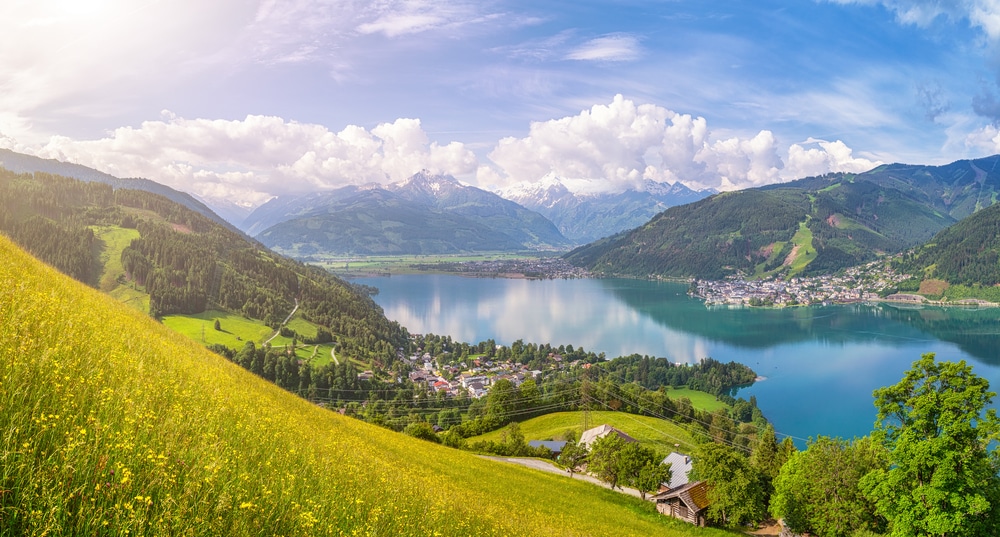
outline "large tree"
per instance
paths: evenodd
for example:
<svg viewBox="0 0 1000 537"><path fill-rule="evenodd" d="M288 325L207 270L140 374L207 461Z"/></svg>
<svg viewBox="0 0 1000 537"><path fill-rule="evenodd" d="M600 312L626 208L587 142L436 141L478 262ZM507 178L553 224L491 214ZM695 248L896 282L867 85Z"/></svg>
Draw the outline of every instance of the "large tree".
<svg viewBox="0 0 1000 537"><path fill-rule="evenodd" d="M619 460L626 443L618 434L609 434L592 442L589 447L588 471L607 483L614 489L618 484L621 477Z"/></svg>
<svg viewBox="0 0 1000 537"><path fill-rule="evenodd" d="M989 391L988 381L974 374L965 362L935 362L933 354L924 354L897 384L874 391L879 416L872 436L889 450L889 468L873 470L861 480L862 490L877 505L877 512L889 521L890 534L894 536L927 535L993 536L1000 525L1000 484L998 460L989 443L997 440L1000 426L995 409L987 409L996 393Z"/></svg>
<svg viewBox="0 0 1000 537"><path fill-rule="evenodd" d="M870 471L886 467L886 450L868 437L851 442L821 436L809 445L807 450L795 453L782 467L774 483L774 492L770 502L771 514L782 519L796 533L810 533L832 537L846 537L864 529L875 531L883 529L884 521L875 514L873 504L863 496L858 484L860 479Z"/></svg>
<svg viewBox="0 0 1000 537"><path fill-rule="evenodd" d="M744 455L728 445L709 443L702 446L693 468L696 478L706 481L709 490L708 494L709 504L707 514L709 518L724 525L736 527L759 522L765 518L767 501L766 478Z"/></svg>
<svg viewBox="0 0 1000 537"><path fill-rule="evenodd" d="M643 500L647 493L656 491L659 487L660 483L664 481L669 481L670 475L669 468L660 464L662 457L652 450L637 443L627 443L621 450L617 461L619 478L622 483L638 490Z"/></svg>

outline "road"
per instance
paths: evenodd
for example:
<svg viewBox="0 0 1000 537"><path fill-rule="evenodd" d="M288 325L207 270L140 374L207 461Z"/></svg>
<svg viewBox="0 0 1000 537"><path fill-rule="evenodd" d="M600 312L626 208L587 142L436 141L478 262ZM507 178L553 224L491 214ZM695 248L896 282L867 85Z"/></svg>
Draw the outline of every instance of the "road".
<svg viewBox="0 0 1000 537"><path fill-rule="evenodd" d="M283 326L288 323L288 322L298 309L299 305L297 298L294 299L295 304L292 310L283 322L278 326ZM280 334L280 327L269 339L265 341L265 345L269 343Z"/></svg>
<svg viewBox="0 0 1000 537"><path fill-rule="evenodd" d="M483 456L483 458L503 462L516 464L542 471L559 474L567 478L571 476L567 471L554 465L553 463L539 459L529 458L488 456ZM573 473L572 478L590 482L602 487L607 488L607 484L600 480L589 475L578 473ZM620 489L616 487L615 491L641 498L640 491L626 487Z"/></svg>

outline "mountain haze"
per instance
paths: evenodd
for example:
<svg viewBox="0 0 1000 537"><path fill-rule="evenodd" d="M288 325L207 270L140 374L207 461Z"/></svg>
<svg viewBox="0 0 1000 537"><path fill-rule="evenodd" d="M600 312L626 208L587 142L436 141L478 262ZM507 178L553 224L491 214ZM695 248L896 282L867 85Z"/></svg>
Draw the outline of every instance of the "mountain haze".
<svg viewBox="0 0 1000 537"><path fill-rule="evenodd" d="M606 192L587 194L574 193L557 177L551 175L536 183L521 183L499 191L500 195L540 214L552 221L566 237L578 243L590 242L643 224L660 212L670 207L693 202L711 195L715 191L693 191L679 182L672 185L646 180L640 189L628 189L621 192Z"/></svg>
<svg viewBox="0 0 1000 537"><path fill-rule="evenodd" d="M325 254L350 254L365 255L453 253L486 251L559 250L572 244L544 217L498 195L460 183L452 177L419 173L404 181L383 187L378 185L350 186L327 192L286 199L276 198L258 208L244 222L244 228L264 244L280 252L297 257Z"/></svg>

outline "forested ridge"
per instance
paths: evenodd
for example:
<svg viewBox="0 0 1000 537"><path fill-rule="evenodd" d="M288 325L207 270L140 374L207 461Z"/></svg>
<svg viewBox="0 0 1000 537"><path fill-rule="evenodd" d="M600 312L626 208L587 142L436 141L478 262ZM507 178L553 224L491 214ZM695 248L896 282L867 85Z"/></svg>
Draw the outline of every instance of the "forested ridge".
<svg viewBox="0 0 1000 537"><path fill-rule="evenodd" d="M138 230L140 236L121 252L121 262L129 277L119 284L136 286L150 295L150 314L155 317L175 313L197 313L214 308L238 313L276 328L299 300L299 310L305 319L325 327L338 336L342 352L364 359L375 358L387 364L396 357L395 349L406 344L405 329L385 318L380 307L365 293L326 272L283 257L208 218L159 195L41 173L20 175L0 168L0 230L35 255L66 274L94 286L101 268L97 254L100 248L91 226L116 226Z"/></svg>
<svg viewBox="0 0 1000 537"><path fill-rule="evenodd" d="M1000 206L993 205L982 210L944 230L923 246L901 257L896 264L901 271L912 274L917 274L923 277L940 279L953 284L991 286L1000 285Z"/></svg>
<svg viewBox="0 0 1000 537"><path fill-rule="evenodd" d="M1000 174L995 165L999 156L971 161L960 161L944 166L883 166L861 174L830 174L769 186L719 194L691 204L669 208L641 227L576 249L565 256L571 263L600 273L631 276L690 277L717 279L736 274L824 275L921 245L945 228L994 202L1000 189Z"/></svg>

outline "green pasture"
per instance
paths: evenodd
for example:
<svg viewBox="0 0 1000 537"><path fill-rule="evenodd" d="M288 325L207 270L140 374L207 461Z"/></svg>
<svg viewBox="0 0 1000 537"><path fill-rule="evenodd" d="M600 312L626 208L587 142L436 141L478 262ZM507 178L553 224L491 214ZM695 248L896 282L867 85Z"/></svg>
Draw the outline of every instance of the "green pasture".
<svg viewBox="0 0 1000 537"><path fill-rule="evenodd" d="M621 430L665 456L672 451L678 451L690 454L694 451L696 443L688 431L678 424L656 418L614 411L573 411L548 414L520 422L519 427L527 440L546 440L563 439L568 431L572 431L577 439L584 430L584 419L586 415L589 429L604 424L608 424ZM503 429L467 439L471 443L482 441L500 441Z"/></svg>
<svg viewBox="0 0 1000 537"><path fill-rule="evenodd" d="M204 345L221 344L235 350L241 349L247 341L252 341L258 345L262 344L274 331L260 321L248 319L239 315L216 310L209 310L202 313L187 315L167 315L162 318L163 325ZM215 320L219 320L221 330L215 331L214 326Z"/></svg>

